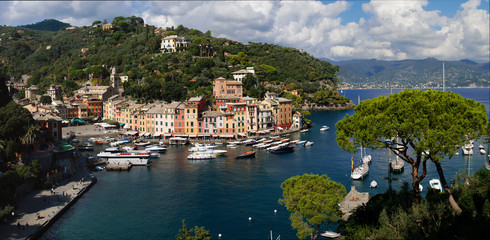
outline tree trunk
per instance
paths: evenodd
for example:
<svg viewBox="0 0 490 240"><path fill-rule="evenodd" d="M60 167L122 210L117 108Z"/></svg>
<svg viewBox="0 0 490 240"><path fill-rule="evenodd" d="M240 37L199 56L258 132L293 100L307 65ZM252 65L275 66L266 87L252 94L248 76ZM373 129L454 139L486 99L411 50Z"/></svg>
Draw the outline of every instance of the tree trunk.
<svg viewBox="0 0 490 240"><path fill-rule="evenodd" d="M418 176L418 170L420 162L418 161L416 161L412 166L412 175L413 183L412 185L414 192L415 203L418 204L419 202L419 192L420 194L419 188L420 180Z"/></svg>
<svg viewBox="0 0 490 240"><path fill-rule="evenodd" d="M441 166L439 161L433 161L436 166L437 170L438 173L440 178L441 184L444 188L444 189L449 195L449 202L458 215L462 213L462 209L460 208L458 204L455 200L448 186Z"/></svg>

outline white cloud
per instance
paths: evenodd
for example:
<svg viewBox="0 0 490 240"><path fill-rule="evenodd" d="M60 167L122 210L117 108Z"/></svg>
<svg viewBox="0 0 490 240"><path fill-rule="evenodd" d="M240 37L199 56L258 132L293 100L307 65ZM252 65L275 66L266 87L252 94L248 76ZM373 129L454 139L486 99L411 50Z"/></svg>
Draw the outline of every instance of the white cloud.
<svg viewBox="0 0 490 240"><path fill-rule="evenodd" d="M164 27L182 25L204 31L211 30L214 36L225 37L246 43L250 41L265 42L303 49L317 57L330 58L336 60L370 58L397 60L409 58L416 59L431 57L448 60L454 60L466 58L478 61L489 61L490 42L489 37L489 12L478 8L482 5L481 0L472 0L462 3L455 15L450 17L443 16L440 11L427 11L428 0L416 1L373 1L362 4L363 13L356 17L357 22L342 23L341 14L354 11L352 6L360 2L340 1L323 3L315 1L152 1L145 2L93 1L66 2L60 1L43 2L37 1L0 2L0 7L10 14L0 15L0 23L7 25L16 25L33 23L48 18L53 18L70 23L76 26L90 25L93 21L106 19L110 21L117 16L140 16L149 24Z"/></svg>

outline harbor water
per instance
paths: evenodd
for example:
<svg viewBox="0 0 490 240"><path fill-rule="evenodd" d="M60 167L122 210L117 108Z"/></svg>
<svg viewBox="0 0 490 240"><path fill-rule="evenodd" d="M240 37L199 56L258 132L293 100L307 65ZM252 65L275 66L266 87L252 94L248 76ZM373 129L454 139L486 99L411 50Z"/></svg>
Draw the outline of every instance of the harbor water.
<svg viewBox="0 0 490 240"><path fill-rule="evenodd" d="M314 111L310 118L314 125L307 133L292 133L287 138L314 141L314 146L296 146L294 153L272 154L264 150L257 150L256 158L246 159L233 159L238 155L251 150L249 146L239 146L234 149L218 148L228 150L227 154L213 160L187 161L188 146L171 146L147 167L134 167L128 172L109 172L103 171L96 173L98 182L44 234L43 239L175 239L185 218L188 228L203 226L212 234L212 239L219 239L217 234L221 234L221 239L270 239L271 230L274 240L280 235L282 239L297 239L295 230L290 227L289 212L277 202L282 196L281 183L290 177L307 173L326 174L334 181L341 183L349 190L353 184L359 192L369 192L370 196L384 192L390 184L398 190L404 181L411 183L411 167L406 163L404 172L391 175L393 181L385 180L390 175L388 161L396 157L387 150L374 151L367 149L367 154L372 154L372 162L369 173L363 181L350 180L350 164L351 154L338 147L336 143L335 124L347 114L352 115L354 110L345 111ZM450 180L460 171L471 174L484 166L484 162L487 158L478 152L478 146L482 142L478 139L475 143L474 156L466 157L461 154L450 159L445 159L442 164L446 178ZM490 115L490 90L486 89L450 89L464 97L473 99L486 105L487 115ZM371 90L344 90L343 94L356 102L359 96L361 100L391 93L389 89ZM438 178L435 166L431 163L427 163L428 173L422 184L424 188L423 192L427 192L429 179ZM369 184L374 179L378 184L377 188L370 188ZM331 128L324 132L319 131L323 124ZM360 155L353 155L356 162L360 161ZM104 149L97 147L93 154Z"/></svg>

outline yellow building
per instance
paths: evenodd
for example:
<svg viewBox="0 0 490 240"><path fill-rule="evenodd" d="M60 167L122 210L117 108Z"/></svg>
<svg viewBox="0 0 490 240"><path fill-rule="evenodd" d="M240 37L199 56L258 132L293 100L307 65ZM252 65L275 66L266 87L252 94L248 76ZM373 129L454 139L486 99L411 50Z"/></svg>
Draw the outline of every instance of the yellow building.
<svg viewBox="0 0 490 240"><path fill-rule="evenodd" d="M197 122L198 114L198 108L196 104L192 103L187 103L184 110L185 112L185 129L186 129L185 133L190 135L194 135L199 133L198 128L199 130L198 120Z"/></svg>

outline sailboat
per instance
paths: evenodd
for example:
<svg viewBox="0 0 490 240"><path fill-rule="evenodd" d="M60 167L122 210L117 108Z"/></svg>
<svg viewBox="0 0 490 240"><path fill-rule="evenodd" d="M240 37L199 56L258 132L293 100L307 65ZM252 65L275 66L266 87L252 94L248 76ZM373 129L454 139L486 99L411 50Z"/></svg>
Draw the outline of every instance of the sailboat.
<svg viewBox="0 0 490 240"><path fill-rule="evenodd" d="M405 163L397 154L394 162L393 160L390 164L391 168L393 172L399 173L403 170ZM398 148L401 146L397 145L397 149Z"/></svg>
<svg viewBox="0 0 490 240"><path fill-rule="evenodd" d="M357 180L361 179L366 175L368 174L369 169L369 165L361 159L361 163L358 167L354 167L353 157L351 157L351 169L352 169L351 173L351 177L352 179Z"/></svg>

